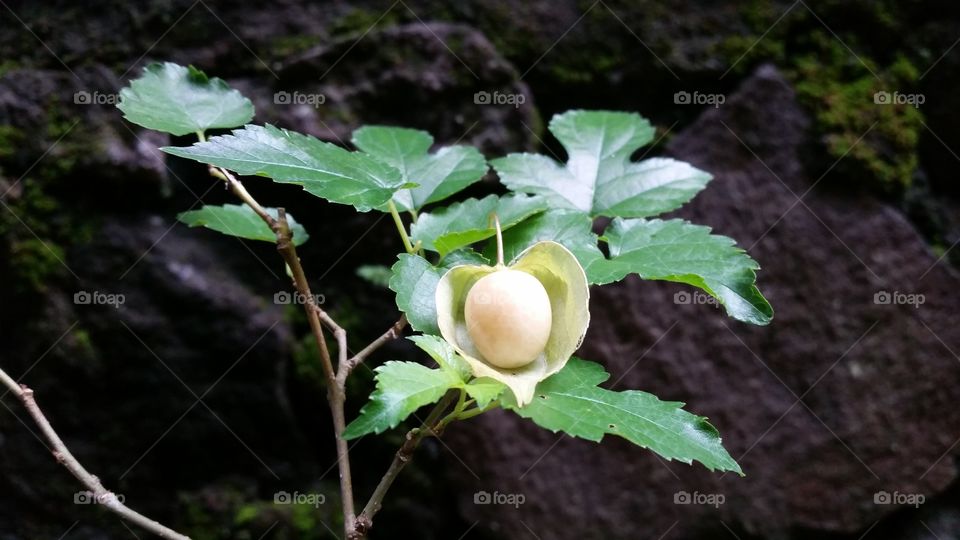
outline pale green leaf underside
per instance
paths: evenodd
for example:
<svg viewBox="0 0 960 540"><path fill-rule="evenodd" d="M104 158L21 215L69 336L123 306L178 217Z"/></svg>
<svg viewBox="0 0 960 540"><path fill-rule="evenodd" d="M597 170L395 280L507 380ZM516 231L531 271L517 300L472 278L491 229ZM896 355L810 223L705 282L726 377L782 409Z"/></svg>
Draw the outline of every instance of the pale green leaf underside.
<svg viewBox="0 0 960 540"><path fill-rule="evenodd" d="M144 127L180 136L217 128L232 128L246 124L253 118L254 108L251 102L219 78L209 78L196 68L186 67L171 63L155 63L146 67L142 75L120 91L120 102L117 106L128 121Z"/></svg>
<svg viewBox="0 0 960 540"><path fill-rule="evenodd" d="M311 136L269 126L246 125L243 129L234 130L231 134L214 137L205 142L199 142L189 147L166 147L161 149L170 154L225 168L243 175L267 176L278 182L301 185L309 193L336 203L354 205L360 212L384 205L405 183L398 169L358 152L350 152L333 144L321 141Z"/></svg>
<svg viewBox="0 0 960 540"><path fill-rule="evenodd" d="M227 235L254 240L259 240L276 243L276 235L264 221L247 205L239 205L228 204L221 206L215 206L207 205L198 210L188 211L178 214L177 219L183 223L191 227L203 226ZM293 236L294 245L299 245L305 242L309 237L305 229L294 220L293 216L286 214L287 219ZM277 209L267 207L266 212L276 219L278 215Z"/></svg>
<svg viewBox="0 0 960 540"><path fill-rule="evenodd" d="M568 156L567 164L561 164L548 157L537 154L512 154L491 162L504 184L513 191L540 195L549 201L551 207L576 210L595 216L645 217L657 215L678 208L706 186L712 176L685 163L667 158L653 158L639 162L630 162L631 153L652 140L655 131L648 121L635 113L575 110L556 116L551 120L549 129L565 148Z"/></svg>
<svg viewBox="0 0 960 540"><path fill-rule="evenodd" d="M435 292L440 279L447 270L435 267L422 257L408 254L400 254L398 262L392 266L393 275L389 283L390 289L396 293L396 300L398 308L406 314L410 326L415 330L425 333L435 335L440 333L437 324L437 313L435 297Z"/></svg>
<svg viewBox="0 0 960 540"><path fill-rule="evenodd" d="M689 284L702 289L723 304L728 314L736 319L759 325L770 323L774 312L755 284L758 264L730 238L712 234L709 227L695 225L682 220L626 220L616 219L603 235L609 246L610 258L591 265L592 282L602 284L617 281L632 273L639 274L642 279L663 280Z"/></svg>
<svg viewBox="0 0 960 540"><path fill-rule="evenodd" d="M547 429L598 442L607 434L620 436L669 460L676 460L689 464L696 460L711 470L730 471L742 474L740 467L723 447L718 431L703 418L684 411L682 403L661 401L651 394L633 390L614 392L596 386L608 379L609 374L598 364L572 357L563 370L539 384L532 402L520 408L508 393L501 398L503 406Z"/></svg>
<svg viewBox="0 0 960 540"><path fill-rule="evenodd" d="M502 196L490 195L481 199L469 199L429 213L422 214L416 223L412 226L411 235L413 240L420 241L425 249L437 252L443 257L455 250L494 236L496 230L492 227L491 214L496 213L500 221L502 230L507 230L530 216L546 210L547 206L545 199L519 194Z"/></svg>
<svg viewBox="0 0 960 540"><path fill-rule="evenodd" d="M405 182L416 186L397 191L392 198L401 211L418 210L427 204L442 200L462 190L481 179L488 169L485 159L474 147L456 146L442 147L432 154L428 153L433 141L432 135L424 131L406 128L383 126L366 126L354 131L352 141L360 150L400 171Z"/></svg>
<svg viewBox="0 0 960 540"><path fill-rule="evenodd" d="M446 255L441 262L438 263L438 266L448 269L458 265L491 265L491 260L471 248L458 249Z"/></svg>
<svg viewBox="0 0 960 540"><path fill-rule="evenodd" d="M353 439L371 433L380 433L397 425L422 406L438 401L448 389L463 384L460 379L448 371L428 368L415 362L406 362L390 361L376 368L377 387L370 399L361 410L360 416L348 425L343 435L347 439Z"/></svg>

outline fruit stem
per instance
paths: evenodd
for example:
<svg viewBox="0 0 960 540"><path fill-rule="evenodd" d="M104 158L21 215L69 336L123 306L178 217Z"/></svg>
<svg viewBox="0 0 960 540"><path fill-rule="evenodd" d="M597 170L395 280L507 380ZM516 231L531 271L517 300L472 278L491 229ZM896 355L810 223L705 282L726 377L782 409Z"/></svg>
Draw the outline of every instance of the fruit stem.
<svg viewBox="0 0 960 540"><path fill-rule="evenodd" d="M503 244L501 227L499 219L496 213L492 213L491 217L493 221L495 229L497 248L497 267L505 267L504 261Z"/></svg>
<svg viewBox="0 0 960 540"><path fill-rule="evenodd" d="M404 247L408 254L412 254L417 251L411 243L411 242L397 208L392 199L388 203L388 208L393 218L394 222L403 242Z"/></svg>

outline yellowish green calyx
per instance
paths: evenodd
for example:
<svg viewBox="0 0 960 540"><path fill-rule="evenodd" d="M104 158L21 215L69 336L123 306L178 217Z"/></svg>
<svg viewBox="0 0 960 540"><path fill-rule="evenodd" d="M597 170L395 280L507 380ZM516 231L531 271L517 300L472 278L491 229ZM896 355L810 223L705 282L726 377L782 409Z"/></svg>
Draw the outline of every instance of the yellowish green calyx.
<svg viewBox="0 0 960 540"><path fill-rule="evenodd" d="M585 273L574 255L559 243L542 241L531 246L506 265L500 260L496 266L464 265L453 267L440 280L436 293L438 325L442 335L466 361L475 377L490 377L503 383L512 391L519 405L523 406L532 400L537 383L559 371L579 347L589 324L589 291Z"/></svg>

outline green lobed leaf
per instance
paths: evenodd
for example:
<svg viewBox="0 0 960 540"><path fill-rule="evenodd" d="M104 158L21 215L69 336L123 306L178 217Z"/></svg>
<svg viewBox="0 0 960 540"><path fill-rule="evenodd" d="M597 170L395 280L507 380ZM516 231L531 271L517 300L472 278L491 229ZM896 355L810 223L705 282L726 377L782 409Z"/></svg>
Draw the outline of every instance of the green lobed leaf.
<svg viewBox="0 0 960 540"><path fill-rule="evenodd" d="M421 349L426 352L435 360L442 370L448 371L464 382L468 381L472 375L469 366L463 358L459 356L452 346L440 337L432 335L423 334L408 337L412 341Z"/></svg>
<svg viewBox="0 0 960 540"><path fill-rule="evenodd" d="M422 257L408 254L401 254L397 263L393 265L392 270L393 274L388 285L396 294L397 307L406 314L410 326L415 330L428 334L436 335L440 333L437 324L437 314L435 292L438 284L446 269L435 267Z"/></svg>
<svg viewBox="0 0 960 540"><path fill-rule="evenodd" d="M220 78L209 78L202 72L192 66L186 67L169 63L152 63L145 68L142 75L120 91L120 101L117 106L128 121L141 126L179 136L219 128L231 128L243 125L253 118L254 108L251 102Z"/></svg>
<svg viewBox="0 0 960 540"><path fill-rule="evenodd" d="M646 392L631 390L620 392L611 391L597 386L609 378L609 374L598 364L574 357L566 365L564 369L539 384L533 401L521 408L508 393L502 399L503 406L547 429L598 442L607 434L620 436L669 460L676 460L689 464L696 460L711 470L732 471L742 475L742 470L724 448L718 432L706 419L683 410L680 402L665 402Z"/></svg>
<svg viewBox="0 0 960 540"><path fill-rule="evenodd" d="M397 191L392 197L396 205L401 211L418 210L427 204L442 200L460 191L481 179L488 169L485 159L476 148L465 146L452 146L442 147L432 154L428 153L434 138L427 132L413 129L387 126L365 126L353 132L352 141L360 150L400 171L405 182L415 186Z"/></svg>
<svg viewBox="0 0 960 540"><path fill-rule="evenodd" d="M411 234L412 239L421 242L424 248L439 253L442 258L452 251L495 236L495 231L491 222L491 214L496 213L500 221L502 230L507 230L530 216L544 211L547 207L545 199L519 194L502 196L490 195L481 199L469 199L429 213L422 214L412 227Z"/></svg>
<svg viewBox="0 0 960 540"><path fill-rule="evenodd" d="M591 265L592 282L602 284L618 281L630 273L638 273L642 279L663 280L689 284L702 289L720 302L731 317L753 324L766 325L772 320L774 311L755 285L758 264L728 237L711 234L711 229L681 220L627 220L615 219L603 235L609 246L610 258Z"/></svg>
<svg viewBox="0 0 960 540"><path fill-rule="evenodd" d="M390 361L376 369L377 387L357 418L345 429L344 438L351 439L371 433L379 433L397 425L420 407L438 401L449 389L459 389L475 400L477 408L486 408L499 398L507 387L490 378L471 379L472 373L466 361L443 339L430 335L418 335L408 338L426 352L440 365L439 369L431 369L417 363Z"/></svg>
<svg viewBox="0 0 960 540"><path fill-rule="evenodd" d="M191 227L203 226L227 235L254 240L259 240L276 243L276 235L264 221L247 205L226 204L222 206L207 205L197 210L188 211L178 214L177 219L183 223ZM287 213L286 217L291 230L293 243L298 246L306 241L309 237L305 229L294 220L293 216ZM267 207L266 212L276 219L278 215L277 209Z"/></svg>
<svg viewBox="0 0 960 540"><path fill-rule="evenodd" d="M382 206L392 197L395 191L407 185L398 170L359 152L352 152L310 136L268 125L264 126L248 125L227 135L218 136L188 147L165 147L160 149L170 154L231 170L243 175L257 175L270 177L277 182L301 185L309 193L336 203L354 205L360 212Z"/></svg>
<svg viewBox="0 0 960 540"><path fill-rule="evenodd" d="M414 362L389 361L375 369L376 373L377 387L370 399L361 409L360 416L348 425L343 435L345 439L353 439L371 433L379 433L394 427L422 406L438 401L450 388L460 386L462 382L458 377L449 371L429 368Z"/></svg>
<svg viewBox="0 0 960 540"><path fill-rule="evenodd" d="M486 377L481 377L473 380L468 384L464 388L468 395L470 397L476 401L476 406L481 409L486 407L498 399L508 387L504 384L492 378Z"/></svg>
<svg viewBox="0 0 960 540"><path fill-rule="evenodd" d="M657 215L678 208L706 186L712 176L685 163L667 158L655 158L633 163L629 158L633 152L652 141L655 130L648 121L637 114L623 112L574 110L553 117L548 128L565 148L568 156L567 164L561 164L548 157L537 154L511 154L491 162L503 184L514 191L539 195L548 200L551 208L572 209L595 216L645 217Z"/></svg>

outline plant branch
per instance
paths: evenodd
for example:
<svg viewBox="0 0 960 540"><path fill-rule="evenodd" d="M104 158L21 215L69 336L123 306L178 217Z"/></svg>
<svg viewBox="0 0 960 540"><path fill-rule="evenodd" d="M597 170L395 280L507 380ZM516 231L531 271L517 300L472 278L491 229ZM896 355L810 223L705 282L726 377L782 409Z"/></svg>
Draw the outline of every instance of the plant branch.
<svg viewBox="0 0 960 540"><path fill-rule="evenodd" d="M421 428L411 430L360 516L355 514L348 444L342 436L346 426L344 410L346 379L354 369L384 344L399 337L408 322L404 315L383 334L358 353L349 358L346 331L333 320L315 301L292 240L292 234L283 208L278 209L276 218L269 214L253 197L233 174L222 168L209 166L210 174L225 181L233 193L262 219L276 235L278 250L289 268L297 291L305 299L304 308L321 357L321 361L328 388L328 399L334 424L346 537L351 540L361 540L372 526L373 516L379 511L384 496L402 469L411 459L422 438L428 435L437 435L453 417L441 420L442 415L457 396L454 392L448 393L432 411ZM395 204L390 200L388 206L407 252L412 254L420 251L419 241L415 247L411 242ZM338 363L335 371L323 331L324 325L334 336L338 345ZM464 396L461 392L456 413L462 412Z"/></svg>
<svg viewBox="0 0 960 540"><path fill-rule="evenodd" d="M239 181L226 169L211 166L209 170L212 175L225 181L233 193L252 209L269 226L276 236L277 249L289 269L298 293L305 299L304 308L310 328L319 349L322 367L327 383L327 397L334 425L345 530L347 534L354 529L355 515L349 449L343 434L346 426L344 408L345 397L344 386L337 377L323 331L324 324L330 329L338 343L339 367L346 365L348 352L346 331L341 327L323 310L317 305L292 240L293 235L283 208L278 209L277 218L273 218L252 196Z"/></svg>
<svg viewBox="0 0 960 540"><path fill-rule="evenodd" d="M339 380L342 384L352 371L367 359L375 351L388 342L401 337L403 329L407 326L406 316L402 315L398 321L393 325L382 335L372 342L366 347L351 358L344 364L340 364L337 375Z"/></svg>
<svg viewBox="0 0 960 540"><path fill-rule="evenodd" d="M104 487L99 478L87 471L75 458L55 431L39 407L35 399L33 390L16 382L0 368L0 381L18 397L42 432L44 437L52 448L52 452L56 460L60 463L92 493L95 501L125 519L165 539L190 540L188 536L179 533L129 508L111 491Z"/></svg>
<svg viewBox="0 0 960 540"><path fill-rule="evenodd" d="M446 410L458 397L459 390L450 390L431 411L421 427L412 429L406 434L405 441L397 451L387 471L380 481L363 510L356 518L353 534L348 536L348 540L358 540L363 539L372 527L373 518L382 506L382 500L403 468L412 460L413 455L423 438L429 435L440 436L440 420Z"/></svg>

